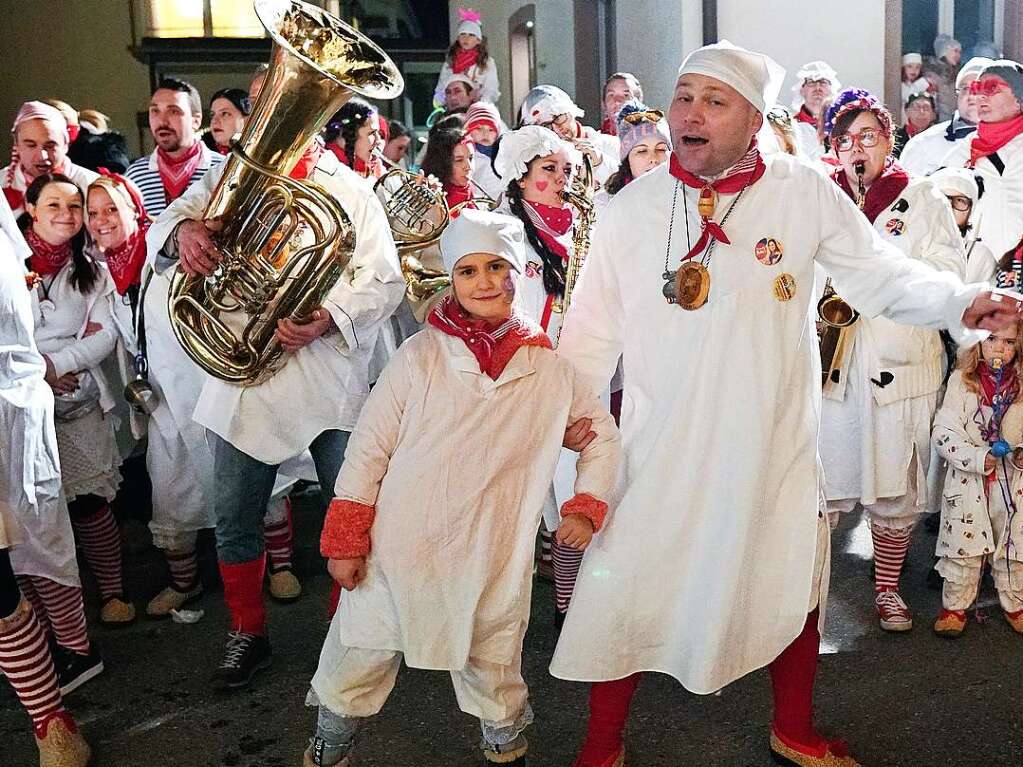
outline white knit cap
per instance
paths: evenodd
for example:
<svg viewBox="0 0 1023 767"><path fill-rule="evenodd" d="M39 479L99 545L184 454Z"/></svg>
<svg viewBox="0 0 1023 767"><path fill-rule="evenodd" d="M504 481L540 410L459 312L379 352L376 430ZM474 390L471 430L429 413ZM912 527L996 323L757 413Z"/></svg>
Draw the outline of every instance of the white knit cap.
<svg viewBox="0 0 1023 767"><path fill-rule="evenodd" d="M700 48L692 52L684 61L678 72L679 77L688 74L700 74L716 79L732 87L758 110L763 113L776 101L786 71L768 56L738 47L725 40Z"/></svg>
<svg viewBox="0 0 1023 767"><path fill-rule="evenodd" d="M456 36L464 33L471 34L482 40L483 36L482 27L482 15L473 9L469 8L459 8L458 12L460 19L460 23L457 29Z"/></svg>
<svg viewBox="0 0 1023 767"><path fill-rule="evenodd" d="M967 78L977 79L986 67L995 63L993 59L982 57L973 57L964 64L957 75L955 85L957 90L962 88Z"/></svg>
<svg viewBox="0 0 1023 767"><path fill-rule="evenodd" d="M540 85L533 88L526 96L523 102L520 113L522 125L538 125L551 122L560 115L567 114L577 118L585 115L584 111L578 107L567 93L558 87L550 85Z"/></svg>
<svg viewBox="0 0 1023 767"><path fill-rule="evenodd" d="M466 208L446 226L440 240L440 249L445 270L450 274L460 259L471 253L485 253L499 256L509 262L513 269L521 273L525 266L525 231L522 222L513 216L481 210Z"/></svg>
<svg viewBox="0 0 1023 767"><path fill-rule="evenodd" d="M538 157L543 157L564 150L573 166L579 164L581 160L578 150L549 129L538 125L529 125L507 133L502 136L497 156L494 160L494 166L497 173L506 185L525 176L528 171L528 163Z"/></svg>
<svg viewBox="0 0 1023 767"><path fill-rule="evenodd" d="M968 197L976 205L979 195L979 187L973 174L965 168L945 167L934 172L928 177L942 192L947 194L951 193Z"/></svg>
<svg viewBox="0 0 1023 767"><path fill-rule="evenodd" d="M922 65L923 61L922 56L920 53L911 52L904 55L902 59L902 65L911 65L915 64Z"/></svg>

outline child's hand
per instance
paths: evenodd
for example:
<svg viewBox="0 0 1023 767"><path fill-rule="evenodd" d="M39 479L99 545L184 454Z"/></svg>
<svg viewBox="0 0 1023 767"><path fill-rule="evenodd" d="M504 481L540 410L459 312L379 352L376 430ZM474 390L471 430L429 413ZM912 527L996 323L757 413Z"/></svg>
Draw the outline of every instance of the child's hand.
<svg viewBox="0 0 1023 767"><path fill-rule="evenodd" d="M591 542L594 532L593 524L586 516L576 513L565 516L556 532L556 539L559 543L578 550L584 550Z"/></svg>
<svg viewBox="0 0 1023 767"><path fill-rule="evenodd" d="M332 578L345 590L353 591L366 576L366 561L364 557L349 559L328 559L328 571Z"/></svg>
<svg viewBox="0 0 1023 767"><path fill-rule="evenodd" d="M988 475L995 471L997 465L997 461L993 455L990 452L986 454L984 462L984 475Z"/></svg>

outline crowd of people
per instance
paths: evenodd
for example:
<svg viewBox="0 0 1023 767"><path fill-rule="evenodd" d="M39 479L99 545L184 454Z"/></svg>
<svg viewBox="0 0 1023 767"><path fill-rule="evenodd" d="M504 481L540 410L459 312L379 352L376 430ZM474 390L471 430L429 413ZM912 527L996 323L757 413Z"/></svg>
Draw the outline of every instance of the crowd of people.
<svg viewBox="0 0 1023 767"><path fill-rule="evenodd" d="M497 106L499 80L478 13L464 11L437 84L438 109L424 144L361 97L349 99L285 174L317 185L342 206L357 236L345 271L308 315L278 319L274 336L286 359L274 374L241 385L211 374L186 352L167 301L181 277L220 280L226 245L204 215L269 73L255 71L249 89L224 88L204 103L193 85L173 77L160 80L147 106L154 151L132 161L102 115L57 102L27 101L12 120L12 160L0 183L0 427L8 437L0 446L0 665L32 720L42 767L82 767L91 752L64 699L103 673L104 661L90 634L78 557L97 583L99 624L125 626L138 617L127 592L150 591L145 618L166 618L204 596L195 553L198 531L212 528L230 624L213 685L226 692L247 688L272 657L263 589L282 603L300 598L288 491L299 478L318 484L325 514L319 545L334 583L330 627L306 702L319 712L303 763L308 767L350 764L361 723L383 707L401 666L450 671L459 707L479 719L486 763L525 764L532 711L520 664L534 576L553 580L558 643L550 673L591 685L587 733L574 767L623 767L624 728L642 672L660 670L696 693L712 693L757 668L770 668L774 707L768 748L779 764L854 767L847 748L816 729L811 704L830 570L830 534L842 514L864 512L874 547L874 602L881 631L903 632L914 626L899 580L912 536L922 519L935 518L943 607L932 627L942 637L960 636L987 570L1009 626L1023 634L1023 523L1015 499L1023 496L1023 340L1018 293L1023 263L1023 65L975 57L960 67L958 43L941 40L933 71L914 53L904 59L905 124L864 88L842 88L832 66L813 60L799 70L792 105L778 104L784 72L770 57L723 42L698 49L682 62L670 103L653 109L632 73L608 77L596 128L564 89L541 83L527 94L508 127ZM388 206L376 182L396 166L437 194L451 221L413 260L447 285L424 296L408 288ZM143 453L152 489L151 539L166 559L166 581L125 588L121 528L112 510L126 457ZM848 305L851 321L839 326L816 311L821 297ZM141 382L150 400L130 409L121 391ZM838 330L840 340L821 363L825 337Z"/></svg>

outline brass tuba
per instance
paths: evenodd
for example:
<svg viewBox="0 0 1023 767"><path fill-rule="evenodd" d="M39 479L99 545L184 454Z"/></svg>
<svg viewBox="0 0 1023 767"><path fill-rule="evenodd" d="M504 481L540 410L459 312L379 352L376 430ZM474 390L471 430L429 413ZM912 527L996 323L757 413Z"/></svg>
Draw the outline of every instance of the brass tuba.
<svg viewBox="0 0 1023 767"><path fill-rule="evenodd" d="M829 276L826 280L822 296L818 303L818 331L822 369L822 384L824 388L839 382L847 349L851 341L854 325L859 318L859 313L837 294L832 284L832 280ZM863 163L857 163L855 168L858 179L857 197L856 202L862 212L865 205L865 191L863 181L865 169Z"/></svg>
<svg viewBox="0 0 1023 767"><path fill-rule="evenodd" d="M313 183L288 177L307 147L337 110L355 93L376 99L390 99L402 92L403 80L390 58L365 36L314 5L296 0L255 0L255 11L273 41L270 67L240 139L232 143L231 156L202 218L221 222L221 229L213 238L223 258L211 277L189 276L179 268L173 276L169 297L170 322L183 349L198 365L215 377L249 386L267 380L285 363L284 350L274 336L278 319L303 322L341 276L355 249L355 233L347 214L330 193Z"/></svg>

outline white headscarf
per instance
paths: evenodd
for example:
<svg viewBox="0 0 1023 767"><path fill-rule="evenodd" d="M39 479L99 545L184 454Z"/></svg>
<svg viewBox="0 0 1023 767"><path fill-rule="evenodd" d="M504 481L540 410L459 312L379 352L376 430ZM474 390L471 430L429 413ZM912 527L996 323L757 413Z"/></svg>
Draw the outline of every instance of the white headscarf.
<svg viewBox="0 0 1023 767"><path fill-rule="evenodd" d="M450 274L459 260L470 253L487 253L502 257L518 272L523 272L525 267L525 227L519 219L505 214L473 209L466 209L446 226L440 240L440 249L445 270Z"/></svg>
<svg viewBox="0 0 1023 767"><path fill-rule="evenodd" d="M688 74L699 74L714 78L732 87L763 114L776 102L786 71L770 57L734 45L725 39L717 43L697 49L686 58L678 72L679 77Z"/></svg>
<svg viewBox="0 0 1023 767"><path fill-rule="evenodd" d="M792 108L797 111L803 106L803 98L801 94L801 88L806 80L828 80L832 85L831 98L835 97L843 89L837 77L837 71L826 62L821 60L815 60L807 63L796 72L795 76L796 80L792 87L793 98L791 104Z"/></svg>
<svg viewBox="0 0 1023 767"><path fill-rule="evenodd" d="M525 125L538 125L551 122L560 115L567 114L577 118L585 115L584 111L578 107L567 93L558 87L551 85L540 85L533 88L525 97L520 112L521 122Z"/></svg>
<svg viewBox="0 0 1023 767"><path fill-rule="evenodd" d="M537 125L528 125L503 135L501 141L497 156L494 161L495 170L505 185L526 175L528 171L528 163L537 157L542 157L561 151L565 151L573 165L577 165L582 161L579 152L570 144L562 139L550 129Z"/></svg>

